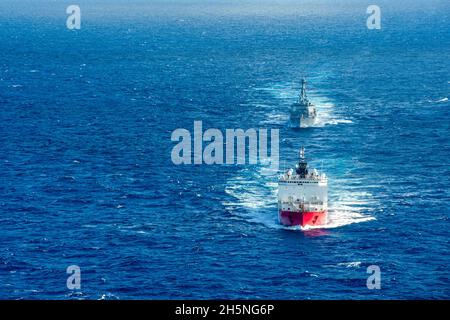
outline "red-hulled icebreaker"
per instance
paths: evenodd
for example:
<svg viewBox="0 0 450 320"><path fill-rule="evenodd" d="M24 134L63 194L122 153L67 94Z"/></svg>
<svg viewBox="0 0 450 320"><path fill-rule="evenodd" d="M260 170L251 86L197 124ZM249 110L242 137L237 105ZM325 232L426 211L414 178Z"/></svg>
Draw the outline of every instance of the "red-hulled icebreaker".
<svg viewBox="0 0 450 320"><path fill-rule="evenodd" d="M315 169L309 169L304 156L304 148L302 147L300 151L300 159L295 169L288 169L280 178L278 184L278 214L280 223L287 226L318 226L327 224L327 178L324 173L320 173Z"/></svg>

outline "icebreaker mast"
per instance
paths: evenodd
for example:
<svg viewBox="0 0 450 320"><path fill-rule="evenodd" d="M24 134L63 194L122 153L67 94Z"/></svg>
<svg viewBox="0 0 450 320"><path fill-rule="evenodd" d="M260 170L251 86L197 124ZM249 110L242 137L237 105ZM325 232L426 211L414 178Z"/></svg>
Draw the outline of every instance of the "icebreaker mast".
<svg viewBox="0 0 450 320"><path fill-rule="evenodd" d="M305 150L303 146L300 150L300 158L299 162L296 167L296 172L301 178L305 178L307 176L308 172L308 165L305 159L305 155L304 154Z"/></svg>

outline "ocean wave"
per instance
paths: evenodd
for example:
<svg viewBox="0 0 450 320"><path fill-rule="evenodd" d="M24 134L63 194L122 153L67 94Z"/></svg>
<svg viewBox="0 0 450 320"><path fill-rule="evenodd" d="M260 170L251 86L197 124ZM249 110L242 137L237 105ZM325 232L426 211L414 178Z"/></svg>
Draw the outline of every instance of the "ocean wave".
<svg viewBox="0 0 450 320"><path fill-rule="evenodd" d="M448 97L443 97L445 98L441 98L436 100L427 99L426 102L429 103L438 103L447 102L449 101Z"/></svg>
<svg viewBox="0 0 450 320"><path fill-rule="evenodd" d="M340 266L345 266L347 268L359 268L361 265L361 261L353 261L355 262L351 262L339 263L336 265Z"/></svg>
<svg viewBox="0 0 450 320"><path fill-rule="evenodd" d="M102 294L100 298L97 300L116 300L120 299L119 296L115 295L111 293L105 293L107 294Z"/></svg>

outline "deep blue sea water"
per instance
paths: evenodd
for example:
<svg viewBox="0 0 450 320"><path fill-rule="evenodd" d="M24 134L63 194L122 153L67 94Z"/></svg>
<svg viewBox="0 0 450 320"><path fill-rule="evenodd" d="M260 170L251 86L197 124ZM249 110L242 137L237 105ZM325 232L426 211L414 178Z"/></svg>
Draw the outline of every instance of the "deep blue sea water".
<svg viewBox="0 0 450 320"><path fill-rule="evenodd" d="M282 299L450 299L449 210L450 190L450 102L450 5L445 1L398 3L381 2L382 30L367 30L365 1L264 3L247 1L243 4L212 2L78 1L82 11L82 29L73 32L66 28L66 1L3 1L0 6L0 299L157 299L267 298ZM280 129L280 160L287 165L295 162L300 146L305 146L313 166L322 167L329 177L330 224L327 228L305 231L285 229L277 224L276 175L263 175L264 165L173 165L170 155L172 149L171 132L179 127L193 131L194 120L203 120L203 128L257 128ZM296 131L288 126L288 107L295 100L300 79L307 76L311 100L317 105L320 121L316 127ZM66 286L66 267L75 264L81 267L81 290L70 291ZM368 290L366 267L377 264L381 270L381 290Z"/></svg>

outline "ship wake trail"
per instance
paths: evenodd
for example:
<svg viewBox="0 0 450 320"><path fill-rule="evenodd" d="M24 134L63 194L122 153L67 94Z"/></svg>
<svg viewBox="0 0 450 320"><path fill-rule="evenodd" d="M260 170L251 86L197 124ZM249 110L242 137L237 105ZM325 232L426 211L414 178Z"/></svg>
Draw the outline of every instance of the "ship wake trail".
<svg viewBox="0 0 450 320"><path fill-rule="evenodd" d="M268 173L266 168L246 168L241 170L240 174L228 180L226 185L225 192L230 196L230 200L222 203L232 214L253 223L258 223L270 228L282 228L278 223L276 215L277 205L276 199L277 195L276 172Z"/></svg>

